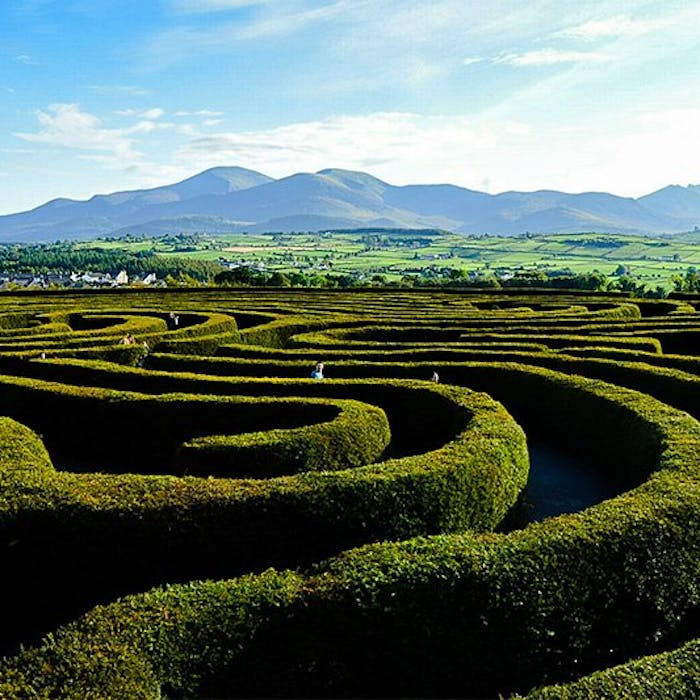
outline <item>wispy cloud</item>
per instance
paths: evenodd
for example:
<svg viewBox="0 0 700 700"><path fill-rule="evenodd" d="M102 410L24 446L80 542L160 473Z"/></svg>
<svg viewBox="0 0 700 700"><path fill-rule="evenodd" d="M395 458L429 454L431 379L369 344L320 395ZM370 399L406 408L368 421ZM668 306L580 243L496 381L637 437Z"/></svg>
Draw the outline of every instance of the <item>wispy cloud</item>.
<svg viewBox="0 0 700 700"><path fill-rule="evenodd" d="M23 148L0 148L0 153L13 154L20 154L24 155L27 154L31 154L35 152L33 149Z"/></svg>
<svg viewBox="0 0 700 700"><path fill-rule="evenodd" d="M486 149L494 142L491 128L475 123L467 117L427 117L410 113L388 112L359 116L339 116L319 121L295 123L267 130L240 132L223 132L193 139L182 147L177 155L177 160L204 168L214 165L240 164L279 176L287 175L297 171L315 171L331 166L352 169L363 169L380 164L379 174L403 181L412 178L435 181L438 171L448 178L451 167L464 169L464 154ZM429 159L436 165L432 172L424 165ZM418 162L422 162L423 174L418 176Z"/></svg>
<svg viewBox="0 0 700 700"><path fill-rule="evenodd" d="M126 96L141 97L150 95L150 91L141 87L130 85L89 85L88 89L99 95L112 96Z"/></svg>
<svg viewBox="0 0 700 700"><path fill-rule="evenodd" d="M601 128L595 123L555 129L512 119L458 115L428 116L411 113L389 112L355 116L337 116L324 120L291 124L272 129L242 132L222 132L191 139L174 154L173 163L196 170L219 165L241 165L279 177L302 171L312 172L329 167L365 170L393 184L449 182L492 192L555 188L573 192L604 190L635 197L677 180L679 162L684 172L695 172L693 162L700 160L700 138L693 135L700 116L697 109L656 111L622 121L614 128Z"/></svg>
<svg viewBox="0 0 700 700"><path fill-rule="evenodd" d="M635 19L625 16L616 16L603 19L592 20L557 32L557 36L566 37L591 41L629 36L637 36L651 32L669 24L670 20L665 18L655 19Z"/></svg>
<svg viewBox="0 0 700 700"><path fill-rule="evenodd" d="M31 55L24 53L17 55L13 57L13 62L20 63L26 65L36 65L37 62Z"/></svg>
<svg viewBox="0 0 700 700"><path fill-rule="evenodd" d="M252 6L269 5L277 3L280 4L282 0L172 0L171 5L173 11L177 13L189 14L217 12L234 10Z"/></svg>
<svg viewBox="0 0 700 700"><path fill-rule="evenodd" d="M319 7L300 7L295 4L284 4L284 10L264 13L249 21L229 21L205 27L193 26L181 26L161 32L149 40L148 51L152 60L165 64L191 56L193 52L216 52L229 50L239 42L254 41L293 34L301 30L341 15L348 8L349 0L339 0Z"/></svg>
<svg viewBox="0 0 700 700"><path fill-rule="evenodd" d="M157 120L165 115L165 111L160 108L153 108L145 110L139 110L130 108L128 109L117 110L115 113L121 116L136 116L148 120Z"/></svg>
<svg viewBox="0 0 700 700"><path fill-rule="evenodd" d="M514 53L504 54L493 59L494 63L508 64L516 66L551 66L559 64L584 63L600 63L610 61L611 57L603 52L579 51L545 48L518 54Z"/></svg>
<svg viewBox="0 0 700 700"><path fill-rule="evenodd" d="M187 117L194 116L211 118L215 118L223 116L224 112L205 109L192 111L180 110L174 113L174 117Z"/></svg>
<svg viewBox="0 0 700 700"><path fill-rule="evenodd" d="M36 132L15 132L15 136L32 143L39 143L84 151L97 151L109 153L111 158L121 161L137 161L141 155L134 147L133 134L150 130L145 120L125 129L106 128L97 116L82 111L77 104L58 103L49 106L47 110L40 110L35 113L42 128Z"/></svg>

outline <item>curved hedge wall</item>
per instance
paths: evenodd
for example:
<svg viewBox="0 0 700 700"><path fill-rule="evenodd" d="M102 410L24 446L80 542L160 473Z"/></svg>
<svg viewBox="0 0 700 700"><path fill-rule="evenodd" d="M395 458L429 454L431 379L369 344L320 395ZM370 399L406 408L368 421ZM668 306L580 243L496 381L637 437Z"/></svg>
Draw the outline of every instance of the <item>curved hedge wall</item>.
<svg viewBox="0 0 700 700"><path fill-rule="evenodd" d="M9 417L0 419L0 530L5 558L0 597L3 618L0 696L19 697L443 696L448 697L689 697L698 693L697 623L700 600L700 439L696 308L685 299L643 300L561 292L257 290L12 294L0 296L0 396ZM528 524L513 518L528 478L528 443L552 446L581 459L615 486L619 495L580 511ZM326 380L307 378L316 361L326 361ZM137 337L134 347L118 343L127 328ZM181 326L171 327L170 312L180 315Z"/></svg>
<svg viewBox="0 0 700 700"><path fill-rule="evenodd" d="M13 543L1 599L21 613L4 630L3 644L11 646L12 637L43 629L101 600L164 581L233 575L243 571L310 561L362 542L470 527L492 528L514 502L527 477L528 457L523 433L501 407L486 396L461 389L420 385L414 389L421 403L430 405L443 427L444 443L428 451L371 464L385 447L388 429L383 410L348 400L246 397L206 398L183 394L136 395L104 389L83 389L33 380L4 378L0 393L41 425L47 439L69 457L79 447L104 454L132 449L138 425L148 428L139 435L139 448L151 457L143 466L152 472L168 465L152 464L161 443L177 444L178 430L193 432L192 416L197 416L201 428L235 420L239 428L252 422L267 426L316 420L342 409L338 420L285 431L273 431L268 453L278 449L278 467L297 472L296 452L290 462L282 461L290 444L307 451L303 458L317 470L347 443L353 451L342 455L347 464L330 461L328 470L264 479L219 479L131 474L98 474L45 470L30 483L14 482L5 491L0 530ZM70 421L92 422L92 444L66 436L68 427L50 418L58 414L70 416ZM236 460L243 472L256 472L255 453L241 464L241 443L215 467L222 472ZM395 382L365 383L364 393L395 388L395 402L412 390ZM155 430L148 416L166 420L161 430ZM404 449L421 449L420 442L403 441ZM48 575L55 581L49 593L42 593ZM364 388L349 384L349 395ZM363 467L351 467L364 458ZM256 388L269 393L269 385Z"/></svg>
<svg viewBox="0 0 700 700"><path fill-rule="evenodd" d="M686 415L642 395L589 380L566 378L541 370L534 375L593 396L604 420L619 429L630 421L647 427L647 444L635 455L639 478L650 477L633 491L581 514L564 516L503 536L458 535L423 538L395 544L377 544L346 553L304 576L276 573L218 584L220 593L212 596L210 583L150 593L93 613L64 631L64 637L53 638L45 648L18 656L13 665L15 671L56 656L104 656L116 641L128 651L138 685L144 668L166 692L222 696L251 694L323 696L341 694L439 694L477 696L521 689L537 682L543 664L550 680L567 673L572 660L584 671L648 649L676 632L680 617L698 603L700 520L687 518L700 504L697 474L700 456L700 425ZM232 597L239 600L234 620L224 612ZM81 675L84 667L67 665L66 678ZM190 595L197 596L196 613L186 603ZM110 619L122 619L118 639ZM619 631L614 641L606 633L611 627ZM244 606L238 598L256 591ZM119 683L131 677L121 668ZM89 643L78 644L89 628ZM88 689L99 677L89 674ZM163 642L153 648L153 635ZM284 596L273 604L269 596Z"/></svg>

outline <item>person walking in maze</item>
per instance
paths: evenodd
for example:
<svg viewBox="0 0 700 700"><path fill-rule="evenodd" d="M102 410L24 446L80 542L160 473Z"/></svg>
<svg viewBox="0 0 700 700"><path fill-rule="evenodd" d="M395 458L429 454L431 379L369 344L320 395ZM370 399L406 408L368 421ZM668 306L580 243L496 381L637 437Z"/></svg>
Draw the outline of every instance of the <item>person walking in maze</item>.
<svg viewBox="0 0 700 700"><path fill-rule="evenodd" d="M325 377L323 375L324 363L319 361L316 365L314 369L311 373L311 377L314 379L321 380Z"/></svg>
<svg viewBox="0 0 700 700"><path fill-rule="evenodd" d="M435 371L433 371L432 374L430 381L434 382L435 383L439 383L440 380L439 377L438 373Z"/></svg>
<svg viewBox="0 0 700 700"><path fill-rule="evenodd" d="M136 366L143 367L146 360L150 351L150 347L147 341L143 341L142 345L143 351L137 360Z"/></svg>

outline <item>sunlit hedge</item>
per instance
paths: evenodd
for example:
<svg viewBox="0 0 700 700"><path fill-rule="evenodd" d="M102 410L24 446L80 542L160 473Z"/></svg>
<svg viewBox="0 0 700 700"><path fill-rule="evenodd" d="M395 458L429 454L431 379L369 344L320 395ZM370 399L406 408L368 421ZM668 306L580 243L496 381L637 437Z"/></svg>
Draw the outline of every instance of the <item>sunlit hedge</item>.
<svg viewBox="0 0 700 700"><path fill-rule="evenodd" d="M696 624L700 593L700 371L698 306L693 298L648 300L562 291L388 290L181 290L0 294L0 395L7 418L0 419L0 535L5 555L0 587L1 650L11 655L0 663L0 697L450 696L615 697L694 697L698 687ZM528 468L527 440L561 448L603 474L621 495L580 512L526 525L516 515ZM326 362L324 381L308 378L317 361ZM441 384L427 381L437 370Z"/></svg>
<svg viewBox="0 0 700 700"><path fill-rule="evenodd" d="M627 494L578 514L564 516L505 535L448 535L367 546L338 556L305 575L272 572L229 582L194 584L155 591L93 612L44 642L42 647L22 653L5 666L5 677L12 687L51 693L59 688L108 694L120 689L156 688L168 694L213 696L286 694L299 696L360 695L491 695L567 678L651 650L674 636L684 615L698 603L700 574L700 490L697 478L700 455L700 425L690 417L641 394L588 380L565 378L542 370L530 373L533 385L569 387L571 398L581 397L579 408L597 407L600 421L619 433L618 449L631 456L621 472L644 483ZM37 683L37 670L49 664L53 671ZM116 653L121 662L111 665L98 661Z"/></svg>

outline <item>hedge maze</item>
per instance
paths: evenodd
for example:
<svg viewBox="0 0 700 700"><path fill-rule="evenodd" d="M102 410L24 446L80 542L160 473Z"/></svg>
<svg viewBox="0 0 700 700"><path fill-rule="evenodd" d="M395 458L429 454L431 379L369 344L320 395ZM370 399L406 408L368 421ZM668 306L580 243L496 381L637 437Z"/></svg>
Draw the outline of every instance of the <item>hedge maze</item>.
<svg viewBox="0 0 700 700"><path fill-rule="evenodd" d="M3 294L0 300L0 530L2 569L0 596L0 697L60 698L260 697L369 697L688 698L700 693L700 298L649 300L559 292L207 290ZM538 441L579 457L615 486L616 495L582 510L535 522L518 520L529 477L530 446ZM309 378L317 361L326 363L323 381Z"/></svg>

